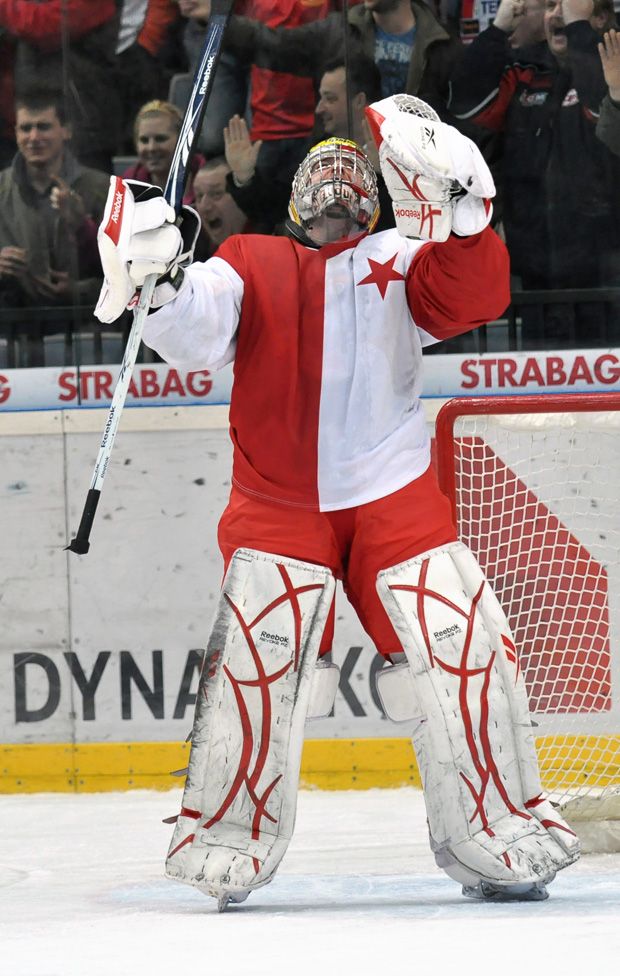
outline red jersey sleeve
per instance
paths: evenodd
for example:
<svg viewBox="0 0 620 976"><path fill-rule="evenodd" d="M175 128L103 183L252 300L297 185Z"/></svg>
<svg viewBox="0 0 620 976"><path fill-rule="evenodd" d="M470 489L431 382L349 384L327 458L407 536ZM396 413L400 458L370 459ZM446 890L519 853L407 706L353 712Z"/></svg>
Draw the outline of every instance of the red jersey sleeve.
<svg viewBox="0 0 620 976"><path fill-rule="evenodd" d="M471 330L498 318L510 304L509 261L507 249L493 230L487 228L481 233L464 239L453 235L444 243L431 243L421 248L414 258L407 274L406 287L409 306L416 324L439 341Z"/></svg>

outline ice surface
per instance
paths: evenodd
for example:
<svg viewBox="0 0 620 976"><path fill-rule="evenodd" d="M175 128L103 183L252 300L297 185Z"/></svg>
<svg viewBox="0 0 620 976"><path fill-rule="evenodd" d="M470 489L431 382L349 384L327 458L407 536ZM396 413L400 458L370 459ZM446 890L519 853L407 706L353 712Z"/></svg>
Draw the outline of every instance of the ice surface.
<svg viewBox="0 0 620 976"><path fill-rule="evenodd" d="M424 808L419 792L410 789L357 792L301 792L294 840L274 882L251 895L247 902L218 915L215 900L163 877L163 861L172 829L160 820L179 811L181 791L92 794L45 794L0 796L0 976L263 976L382 976L502 973L614 974L620 972L620 855L589 856L557 877L548 902L504 905L482 904L463 899L458 886L437 869L427 847Z"/></svg>

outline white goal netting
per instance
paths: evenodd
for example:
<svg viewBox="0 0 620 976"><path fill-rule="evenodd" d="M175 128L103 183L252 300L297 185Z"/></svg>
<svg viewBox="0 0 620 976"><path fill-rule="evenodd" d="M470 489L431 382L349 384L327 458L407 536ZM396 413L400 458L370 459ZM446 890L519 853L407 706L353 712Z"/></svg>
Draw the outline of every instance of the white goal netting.
<svg viewBox="0 0 620 976"><path fill-rule="evenodd" d="M537 397L472 398L450 401L437 419L437 447L441 486L453 500L460 537L473 550L508 616L520 654L531 705L544 787L572 821L587 848L620 849L620 394L581 394Z"/></svg>

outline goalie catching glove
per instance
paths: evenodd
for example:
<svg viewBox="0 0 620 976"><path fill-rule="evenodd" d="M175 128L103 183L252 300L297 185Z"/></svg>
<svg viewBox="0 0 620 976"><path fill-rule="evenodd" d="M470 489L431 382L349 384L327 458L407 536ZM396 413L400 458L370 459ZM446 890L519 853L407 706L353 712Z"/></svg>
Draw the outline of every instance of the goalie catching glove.
<svg viewBox="0 0 620 976"><path fill-rule="evenodd" d="M402 94L389 97L373 104L365 110L379 154L381 171L392 200L397 230L402 236L444 242L452 232L459 236L469 236L481 232L488 224L492 215L491 198L496 194L493 178L477 146L455 128L442 122L431 107L416 97Z"/></svg>
<svg viewBox="0 0 620 976"><path fill-rule="evenodd" d="M98 231L98 243L104 276L104 281L94 314L102 323L110 323L116 320L128 306L149 275L156 274L158 279L150 306L156 309L175 297L183 281L183 267L191 262L195 244L200 228L200 219L194 210L184 205L178 218L172 206L167 203L160 188L137 181L111 177L103 219Z"/></svg>

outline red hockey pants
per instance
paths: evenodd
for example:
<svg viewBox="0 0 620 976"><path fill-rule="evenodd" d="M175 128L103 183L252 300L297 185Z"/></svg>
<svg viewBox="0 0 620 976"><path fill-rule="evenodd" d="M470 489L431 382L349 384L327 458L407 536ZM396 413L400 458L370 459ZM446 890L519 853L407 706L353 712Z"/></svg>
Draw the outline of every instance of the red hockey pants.
<svg viewBox="0 0 620 976"><path fill-rule="evenodd" d="M228 505L221 518L218 529L218 542L227 568L234 551L239 548L251 548L328 567L337 579L342 580L344 589L364 628L380 653L385 656L403 649L376 591L376 580L378 572L433 548L457 540L449 503L440 491L433 468L429 467L421 477L388 496L356 507L330 512L302 511L274 503L258 501L233 488ZM321 645L321 655L332 647L335 614L332 606Z"/></svg>

